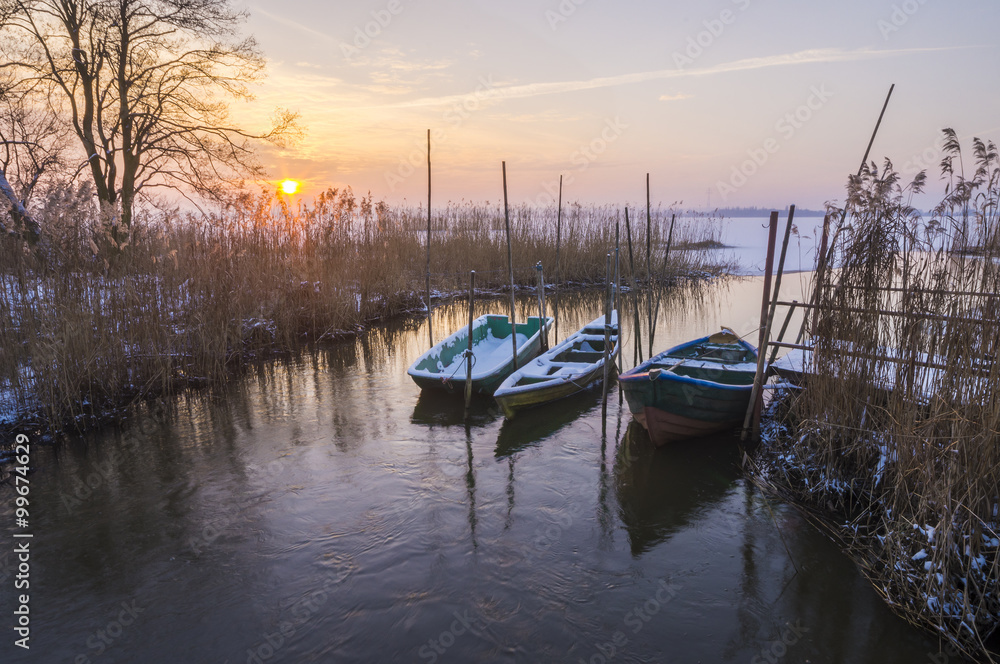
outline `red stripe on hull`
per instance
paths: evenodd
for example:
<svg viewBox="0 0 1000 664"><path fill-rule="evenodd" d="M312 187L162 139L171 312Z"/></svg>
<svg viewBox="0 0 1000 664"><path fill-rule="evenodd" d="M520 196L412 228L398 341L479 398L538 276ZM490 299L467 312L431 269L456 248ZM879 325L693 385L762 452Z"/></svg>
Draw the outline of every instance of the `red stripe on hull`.
<svg viewBox="0 0 1000 664"><path fill-rule="evenodd" d="M652 407L645 407L638 413L633 413L634 417L647 431L652 442L658 447L677 441L706 436L728 430L737 426L738 422L710 421L697 420L674 414Z"/></svg>

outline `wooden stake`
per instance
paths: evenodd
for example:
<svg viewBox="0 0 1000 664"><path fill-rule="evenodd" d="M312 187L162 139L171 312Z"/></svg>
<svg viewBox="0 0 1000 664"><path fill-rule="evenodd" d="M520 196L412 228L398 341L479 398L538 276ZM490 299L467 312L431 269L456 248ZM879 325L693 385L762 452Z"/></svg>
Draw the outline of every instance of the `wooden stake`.
<svg viewBox="0 0 1000 664"><path fill-rule="evenodd" d="M762 392L764 375L766 368L766 346L768 342L779 295L782 275L794 214L795 206L790 205L775 282L773 294L766 322L763 327L763 341L758 350L758 364L750 401L744 422L741 440L745 441L751 433L750 426L756 412L759 418L758 399ZM772 213L773 217L777 213Z"/></svg>
<svg viewBox="0 0 1000 664"><path fill-rule="evenodd" d="M646 250L647 304L647 321L650 325L649 336L649 355L651 358L653 354L652 325L652 283L651 260L651 217L650 196L649 173L647 173L646 178L647 218Z"/></svg>
<svg viewBox="0 0 1000 664"><path fill-rule="evenodd" d="M602 388L602 420L606 420L607 412L607 401L608 389L610 341L611 319L611 253L606 254L606 281L605 304L604 347L603 379Z"/></svg>
<svg viewBox="0 0 1000 664"><path fill-rule="evenodd" d="M636 366L642 362L642 352L640 319L637 282L635 276L631 229L627 208L626 206L625 213L626 237L629 251L630 273L634 307L634 347L633 366Z"/></svg>
<svg viewBox="0 0 1000 664"><path fill-rule="evenodd" d="M761 306L760 326L758 333L758 350L761 349L764 343L764 328L771 296L771 285L773 270L776 236L778 224L778 211L772 211L770 217L764 279Z"/></svg>
<svg viewBox="0 0 1000 664"><path fill-rule="evenodd" d="M671 222L668 234L668 240L664 256L663 265L661 271L661 279L666 273L667 265L672 243L672 237L674 229L676 214L672 214ZM661 297L661 292L657 290L656 298L653 313L653 319L650 328L650 346L653 347L653 340L658 319L658 313Z"/></svg>
<svg viewBox="0 0 1000 664"><path fill-rule="evenodd" d="M542 263L540 261L535 265L538 272L538 295L540 335L541 345L541 352L547 351L549 347L547 330L545 324L546 315L545 314L545 300L544 289L545 285L544 280Z"/></svg>
<svg viewBox="0 0 1000 664"><path fill-rule="evenodd" d="M467 364L465 390L465 408L468 409L471 403L472 395L473 337L474 309L475 278L476 273L474 270L470 272L468 314L468 342L466 364Z"/></svg>
<svg viewBox="0 0 1000 664"><path fill-rule="evenodd" d="M508 259L510 283L510 318L511 334L513 353L513 367L516 371L518 367L515 312L514 271L513 272L512 253L507 188L507 183L505 161L502 163L503 185L505 225L508 253Z"/></svg>
<svg viewBox="0 0 1000 664"><path fill-rule="evenodd" d="M817 266L811 303L815 306L812 312L812 325L810 331L811 336L816 332L819 322L819 302L824 284L827 261L829 228L830 228L830 215L826 214L824 218L820 249L817 258ZM810 311L805 311L803 321L797 339L802 338L808 325Z"/></svg>
<svg viewBox="0 0 1000 664"><path fill-rule="evenodd" d="M428 189L427 224L426 271L426 301L428 316L428 329L430 348L434 345L433 339L432 322L431 287L431 256L430 252L431 248L431 185L430 128L427 131L427 155Z"/></svg>
<svg viewBox="0 0 1000 664"><path fill-rule="evenodd" d="M554 314L554 334L553 343L558 343L558 324L559 320L558 311L558 291L560 280L560 255L561 233L561 205L563 176L560 174L557 215L556 262L555 278L553 286L554 290L553 308Z"/></svg>
<svg viewBox="0 0 1000 664"><path fill-rule="evenodd" d="M620 222L616 216L615 235L615 266L614 279L613 310L616 311L620 308ZM619 354L617 360L617 371L621 374L621 355Z"/></svg>

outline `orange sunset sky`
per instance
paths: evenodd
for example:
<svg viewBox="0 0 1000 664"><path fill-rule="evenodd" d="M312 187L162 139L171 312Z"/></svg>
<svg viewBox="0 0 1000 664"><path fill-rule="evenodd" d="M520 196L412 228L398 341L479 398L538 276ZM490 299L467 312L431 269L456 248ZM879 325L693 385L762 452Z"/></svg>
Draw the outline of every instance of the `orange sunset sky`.
<svg viewBox="0 0 1000 664"><path fill-rule="evenodd" d="M929 167L932 193L937 196L940 128L954 126L967 146L973 136L995 139L1000 132L1000 56L995 35L1000 5L985 0L951 3L928 0L815 3L751 0L650 2L591 0L484 2L479 1L371 0L348 2L287 1L246 3L250 16L247 26L269 59L268 74L253 103L234 107L234 115L248 125L262 125L276 106L299 111L305 134L294 145L262 153L271 178L300 180L305 199L323 189L348 185L388 201L416 203L426 200L425 131L433 131L434 201L497 200L501 193L500 162L506 159L511 200L549 204L560 174L566 176L566 199L603 203L642 199L645 172L651 173L654 201L682 201L689 207L797 204L807 208L843 198L845 178L856 170L890 84L897 85L871 156L880 162L887 155L907 177Z"/></svg>

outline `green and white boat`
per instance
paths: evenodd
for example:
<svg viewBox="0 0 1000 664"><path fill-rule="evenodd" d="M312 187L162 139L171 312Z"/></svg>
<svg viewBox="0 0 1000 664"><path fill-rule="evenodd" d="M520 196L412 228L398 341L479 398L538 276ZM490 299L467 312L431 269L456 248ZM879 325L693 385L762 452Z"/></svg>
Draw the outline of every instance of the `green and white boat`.
<svg viewBox="0 0 1000 664"><path fill-rule="evenodd" d="M472 327L472 383L474 392L491 396L497 388L514 370L511 325L506 315L484 315L474 320ZM464 326L420 356L407 371L421 389L437 389L464 394L467 369L468 327ZM539 317L529 317L526 322L516 324L518 366L523 366L537 355L541 346L541 327ZM545 320L545 330L550 329L554 319L548 316Z"/></svg>
<svg viewBox="0 0 1000 664"><path fill-rule="evenodd" d="M508 418L513 418L518 410L551 402L579 392L604 379L605 317L600 316L577 331L560 343L511 374L494 393L494 397ZM618 311L612 311L610 319L609 378L613 378L617 373L616 362L619 351Z"/></svg>

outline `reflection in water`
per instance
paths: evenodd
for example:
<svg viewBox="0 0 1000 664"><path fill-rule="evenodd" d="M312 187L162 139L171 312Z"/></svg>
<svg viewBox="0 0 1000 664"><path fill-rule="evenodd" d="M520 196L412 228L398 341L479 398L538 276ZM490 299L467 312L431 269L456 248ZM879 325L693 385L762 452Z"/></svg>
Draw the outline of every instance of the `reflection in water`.
<svg viewBox="0 0 1000 664"><path fill-rule="evenodd" d="M514 419L504 419L500 427L495 450L495 457L501 458L517 454L529 448L543 444L567 425L578 420L580 416L600 403L600 390L590 389L562 400L555 404L520 411Z"/></svg>
<svg viewBox="0 0 1000 664"><path fill-rule="evenodd" d="M38 549L32 555L33 624L41 635L29 654L2 649L2 662L96 661L111 663L365 661L515 661L679 661L766 661L790 623L808 629L788 650L783 662L924 662L934 644L891 614L845 556L786 507L774 505L774 516L740 477L733 439L700 440L655 451L612 391L607 422L602 424L599 390L522 414L508 423L490 399L476 400L467 418L460 397L419 393L404 371L426 346L425 325L395 322L353 340L253 366L224 389L185 394L157 413L138 412L132 425L95 434L58 448L38 448L31 496ZM656 347L665 347L759 314L759 282L731 280L673 297L662 309ZM593 319L601 309L600 295L566 293L560 302L561 330L571 330ZM133 600L143 613L100 653L87 642ZM468 321L463 304L435 310L435 329L445 331ZM678 592L663 604L652 602L667 580ZM619 631L625 639L612 658L601 654ZM13 500L2 500L0 523L12 523ZM11 593L0 593L0 612L12 616ZM472 622L474 629L452 630L459 618ZM527 297L518 306L526 315L535 303ZM626 366L631 359L629 338L622 343ZM484 302L480 314L504 304ZM796 575L781 538L801 571Z"/></svg>
<svg viewBox="0 0 1000 664"><path fill-rule="evenodd" d="M656 450L642 426L633 420L629 424L615 459L615 475L620 517L628 532L632 555L638 556L652 548L727 495L739 473L739 452L733 434L683 442Z"/></svg>
<svg viewBox="0 0 1000 664"><path fill-rule="evenodd" d="M478 549L478 543L476 539L476 526L477 522L476 511L476 497L475 492L476 484L472 440L472 432L471 425L467 423L465 427L465 435L468 460L466 478L466 484L468 491L470 536L472 541L473 549Z"/></svg>
<svg viewBox="0 0 1000 664"><path fill-rule="evenodd" d="M411 417L411 423L432 426L457 426L466 424L479 426L488 424L502 418L501 412L495 401L490 397L474 393L468 412L466 411L463 398L459 395L433 390L424 390L419 393Z"/></svg>

